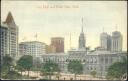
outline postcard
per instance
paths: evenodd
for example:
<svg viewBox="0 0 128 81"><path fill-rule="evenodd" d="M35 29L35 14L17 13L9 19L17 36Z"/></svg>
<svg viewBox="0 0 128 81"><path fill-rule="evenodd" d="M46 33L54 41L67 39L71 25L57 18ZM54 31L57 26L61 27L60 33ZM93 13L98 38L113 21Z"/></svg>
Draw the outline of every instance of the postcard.
<svg viewBox="0 0 128 81"><path fill-rule="evenodd" d="M43 0L45 1L37 0L18 0L20 1L12 0L1 0L1 16L0 39L0 44L1 66L1 80L59 80L57 81L66 80L89 80L87 81L94 80L127 80L127 1L89 1L77 0L79 1L73 0L69 1L53 0L55 1L49 0Z"/></svg>

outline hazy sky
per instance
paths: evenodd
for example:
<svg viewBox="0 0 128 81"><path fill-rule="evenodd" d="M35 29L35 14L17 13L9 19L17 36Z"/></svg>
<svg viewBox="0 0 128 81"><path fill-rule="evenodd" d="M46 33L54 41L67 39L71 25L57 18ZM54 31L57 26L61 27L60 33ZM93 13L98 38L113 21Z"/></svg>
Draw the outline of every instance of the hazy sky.
<svg viewBox="0 0 128 81"><path fill-rule="evenodd" d="M36 40L33 36L37 33L38 34L37 41L38 40L45 43L50 44L51 38L52 37L56 37L60 36L65 38L65 48L67 51L70 47L70 32L71 34L71 47L76 48L78 47L78 40L81 30L81 24L82 26L81 19L83 16L84 20L84 30L86 38L86 46L90 46L92 49L100 45L100 35L103 31L103 27L104 27L104 31L111 35L112 32L116 30L116 24L117 26L117 30L121 32L123 36L123 50L127 50L127 2L125 1L71 1L48 1L2 1L1 4L1 14L2 20L3 22L6 18L8 13L10 10L12 14L16 23L19 27L19 42L20 42L24 41L23 38L26 38L25 41Z"/></svg>

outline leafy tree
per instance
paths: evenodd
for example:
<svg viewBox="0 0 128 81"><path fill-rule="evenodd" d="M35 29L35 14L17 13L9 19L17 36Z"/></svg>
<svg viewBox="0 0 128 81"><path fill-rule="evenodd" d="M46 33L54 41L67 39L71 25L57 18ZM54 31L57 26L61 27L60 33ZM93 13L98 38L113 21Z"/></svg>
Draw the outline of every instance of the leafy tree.
<svg viewBox="0 0 128 81"><path fill-rule="evenodd" d="M108 69L106 78L111 79L121 79L121 78L125 73L126 75L127 69L127 58L123 58L123 61L119 62L116 62L109 67Z"/></svg>
<svg viewBox="0 0 128 81"><path fill-rule="evenodd" d="M29 55L25 55L21 57L17 62L17 68L22 71L23 69L28 71L28 75L29 77L29 72L33 65L33 57Z"/></svg>
<svg viewBox="0 0 128 81"><path fill-rule="evenodd" d="M18 79L23 76L20 75L20 74L15 71L14 70L13 58L11 58L11 57L7 55L3 57L2 64L2 70L1 68L2 73L0 74L2 74L2 78L5 79L12 79L10 80Z"/></svg>
<svg viewBox="0 0 128 81"><path fill-rule="evenodd" d="M17 61L16 70L17 68L20 72L21 70L21 76L22 74L23 69L24 69L22 65L23 65L22 59L20 59Z"/></svg>
<svg viewBox="0 0 128 81"><path fill-rule="evenodd" d="M49 61L45 63L42 68L42 71L44 75L49 75L49 79L51 79L51 75L55 74L53 73L55 72L59 72L60 70L58 64L54 63L50 61Z"/></svg>
<svg viewBox="0 0 128 81"><path fill-rule="evenodd" d="M94 77L96 77L97 72L95 71L91 71L91 73L90 74Z"/></svg>
<svg viewBox="0 0 128 81"><path fill-rule="evenodd" d="M13 59L9 56L7 55L3 57L2 66L3 67L4 65L4 68L9 69L10 69L10 66L13 66Z"/></svg>
<svg viewBox="0 0 128 81"><path fill-rule="evenodd" d="M18 73L15 71L10 71L4 76L2 77L5 79L12 79L10 80L20 79L22 76Z"/></svg>
<svg viewBox="0 0 128 81"><path fill-rule="evenodd" d="M10 71L11 67L12 65L13 67L13 59L9 56L7 55L3 57L1 69L2 75L3 76L8 75L6 74Z"/></svg>
<svg viewBox="0 0 128 81"><path fill-rule="evenodd" d="M74 61L70 61L68 65L68 71L75 74L74 78L75 76L75 81L76 79L76 75L78 74L82 74L83 72L83 66L80 61L72 60Z"/></svg>

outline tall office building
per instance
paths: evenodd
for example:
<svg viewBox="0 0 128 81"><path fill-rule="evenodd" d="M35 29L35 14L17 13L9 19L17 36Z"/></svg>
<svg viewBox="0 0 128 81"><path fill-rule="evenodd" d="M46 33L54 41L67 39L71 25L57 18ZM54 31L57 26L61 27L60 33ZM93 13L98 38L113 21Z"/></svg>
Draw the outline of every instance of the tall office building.
<svg viewBox="0 0 128 81"><path fill-rule="evenodd" d="M46 53L45 49L46 47L45 48L45 43L40 42L36 41L31 41L27 42L21 42L19 45L19 51L20 55L30 55L36 57L40 57L41 55Z"/></svg>
<svg viewBox="0 0 128 81"><path fill-rule="evenodd" d="M18 54L18 28L14 21L13 17L12 16L11 12L9 12L5 22L3 22L0 29L1 33L0 36L1 34L0 41L1 39L0 43L1 41L1 48L2 46L1 50L1 54L3 55L8 54L12 57L16 57Z"/></svg>
<svg viewBox="0 0 128 81"><path fill-rule="evenodd" d="M117 52L122 51L122 36L120 32L118 31L114 31L112 34L112 46L111 51Z"/></svg>
<svg viewBox="0 0 128 81"><path fill-rule="evenodd" d="M8 40L8 26L5 24L1 23L0 32L0 50L1 62L3 58L2 57L8 54L9 54Z"/></svg>
<svg viewBox="0 0 128 81"><path fill-rule="evenodd" d="M55 47L56 48L55 52L58 53L63 53L64 51L64 38L60 37L53 37L55 38L51 38L51 45Z"/></svg>
<svg viewBox="0 0 128 81"><path fill-rule="evenodd" d="M105 50L111 51L111 36L104 32L100 34L100 40L101 48Z"/></svg>
<svg viewBox="0 0 128 81"><path fill-rule="evenodd" d="M82 19L82 28L79 38L79 49L86 49L86 41L83 30L83 17Z"/></svg>

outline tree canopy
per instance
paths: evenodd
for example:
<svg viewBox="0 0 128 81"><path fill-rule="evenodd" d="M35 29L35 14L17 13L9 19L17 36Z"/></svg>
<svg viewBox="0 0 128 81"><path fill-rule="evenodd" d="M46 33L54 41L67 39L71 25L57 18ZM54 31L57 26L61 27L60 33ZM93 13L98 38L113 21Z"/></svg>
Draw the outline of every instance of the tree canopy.
<svg viewBox="0 0 128 81"><path fill-rule="evenodd" d="M13 60L10 56L6 55L5 57L4 55L2 62L2 66L7 66L8 67L12 65L13 65Z"/></svg>
<svg viewBox="0 0 128 81"><path fill-rule="evenodd" d="M80 61L71 61L70 63L69 61L68 67L68 71L75 74L82 74L83 72L83 66Z"/></svg>
<svg viewBox="0 0 128 81"><path fill-rule="evenodd" d="M107 76L105 76L109 79L121 79L121 78L127 71L127 58L124 58L123 61L119 62L116 62L109 67L107 72Z"/></svg>
<svg viewBox="0 0 128 81"><path fill-rule="evenodd" d="M59 64L49 61L47 62L43 65L41 72L42 70L44 76L45 75L49 75L50 80L51 79L51 75L53 75L55 71L56 72L60 72L60 69L58 65Z"/></svg>
<svg viewBox="0 0 128 81"><path fill-rule="evenodd" d="M72 62L71 60L68 64L68 71L74 74L75 74L75 80L76 78L77 73L78 74L82 74L83 72L83 66L80 61L74 60Z"/></svg>
<svg viewBox="0 0 128 81"><path fill-rule="evenodd" d="M9 71L11 66L13 66L13 59L9 56L7 55L3 57L2 64L1 69L2 67L2 72L8 72Z"/></svg>
<svg viewBox="0 0 128 81"><path fill-rule="evenodd" d="M18 60L17 64L23 68L26 69L30 69L32 67L33 63L33 57L29 55L25 55L23 56Z"/></svg>
<svg viewBox="0 0 128 81"><path fill-rule="evenodd" d="M33 57L29 55L25 55L21 57L17 62L17 68L21 70L24 70L22 69L27 70L28 70L28 74L29 76L29 71L30 69L33 65Z"/></svg>
<svg viewBox="0 0 128 81"><path fill-rule="evenodd" d="M7 55L3 57L2 62L1 70L2 74L1 72L2 76L1 74L2 78L7 78L11 76L7 74L10 73L11 67L12 65L13 67L13 58L11 58L11 57Z"/></svg>
<svg viewBox="0 0 128 81"><path fill-rule="evenodd" d="M58 64L57 64L53 62L49 61L50 62L46 62L43 66L42 71L46 73L55 72L59 72L60 70Z"/></svg>

